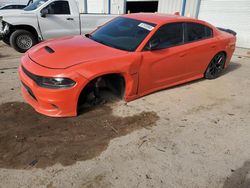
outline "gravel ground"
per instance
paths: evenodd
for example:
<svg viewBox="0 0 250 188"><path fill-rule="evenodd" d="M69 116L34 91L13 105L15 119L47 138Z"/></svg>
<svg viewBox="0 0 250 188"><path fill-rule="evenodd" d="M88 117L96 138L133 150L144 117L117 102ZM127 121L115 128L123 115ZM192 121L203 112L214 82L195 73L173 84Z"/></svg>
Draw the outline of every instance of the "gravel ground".
<svg viewBox="0 0 250 188"><path fill-rule="evenodd" d="M215 80L200 80L161 91L126 104L122 101L103 106L96 110L88 112L76 120L67 120L60 126L69 129L72 125L72 130L61 132L55 120L51 121L37 114L24 103L20 95L20 84L18 80L17 69L21 55L15 52L10 48L0 43L0 115L1 119L0 126L0 188L33 187L131 187L208 188L220 187L225 188L250 188L250 151L249 147L250 133L250 62L249 53L238 48L237 55L233 56L230 66L226 69L221 77ZM70 134L78 143L72 142L74 148L82 144L83 152L68 163L71 143L63 145L66 155L61 151L63 138L70 139ZM100 128L84 129L75 128L73 124L86 121L83 116L87 117L91 126L92 118ZM79 137L79 132L84 134L83 130L90 131L87 136L91 135L91 130L98 130L98 136L85 139ZM31 156L28 160L24 160L17 151L17 147L22 149ZM106 131L107 123L95 120L98 113L104 114L109 126ZM59 148L59 157L52 158L55 148ZM100 131L105 133L103 144L93 143L102 141ZM46 158L43 154L44 150L51 155ZM39 138L39 133L44 133L47 137ZM41 126L49 126L52 130L46 129ZM85 153L94 152L89 156ZM30 121L36 122L30 126ZM123 125L128 125L127 130Z"/></svg>

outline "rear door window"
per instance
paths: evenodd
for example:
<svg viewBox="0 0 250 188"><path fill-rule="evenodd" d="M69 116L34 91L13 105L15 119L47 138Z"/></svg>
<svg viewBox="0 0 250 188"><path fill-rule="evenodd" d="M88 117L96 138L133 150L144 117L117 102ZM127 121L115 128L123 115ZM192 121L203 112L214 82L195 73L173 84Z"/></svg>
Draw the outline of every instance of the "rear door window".
<svg viewBox="0 0 250 188"><path fill-rule="evenodd" d="M153 36L148 43L145 48L147 51L149 48L149 43L152 41L158 40L159 42L157 49L162 49L167 48L178 45L183 44L184 39L183 36L184 36L183 32L183 23L179 22L180 23L172 23L161 26L156 32Z"/></svg>
<svg viewBox="0 0 250 188"><path fill-rule="evenodd" d="M212 37L213 33L212 34L212 29L211 29L208 27L204 25L196 23L192 23L188 22L190 23L186 23L186 34L185 41L187 42L191 42L200 40Z"/></svg>
<svg viewBox="0 0 250 188"><path fill-rule="evenodd" d="M17 5L16 8L18 9L22 9L26 7L25 5Z"/></svg>
<svg viewBox="0 0 250 188"><path fill-rule="evenodd" d="M14 5L9 5L3 8L4 9L14 9L15 8Z"/></svg>

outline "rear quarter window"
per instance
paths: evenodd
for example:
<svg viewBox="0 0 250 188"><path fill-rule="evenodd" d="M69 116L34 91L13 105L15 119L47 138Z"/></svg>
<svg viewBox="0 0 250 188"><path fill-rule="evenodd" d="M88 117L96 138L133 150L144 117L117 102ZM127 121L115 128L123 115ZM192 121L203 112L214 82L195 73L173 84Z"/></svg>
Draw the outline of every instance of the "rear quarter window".
<svg viewBox="0 0 250 188"><path fill-rule="evenodd" d="M200 40L212 37L213 36L213 32L212 29L204 25L196 23L192 23L188 22L190 23L186 23L186 40L184 41L189 42L191 42Z"/></svg>

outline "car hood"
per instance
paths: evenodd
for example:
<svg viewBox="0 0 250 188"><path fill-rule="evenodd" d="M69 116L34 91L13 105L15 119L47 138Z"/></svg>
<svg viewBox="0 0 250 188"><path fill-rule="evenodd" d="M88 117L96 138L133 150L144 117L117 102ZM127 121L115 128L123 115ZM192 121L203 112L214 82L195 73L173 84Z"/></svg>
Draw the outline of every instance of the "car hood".
<svg viewBox="0 0 250 188"><path fill-rule="evenodd" d="M5 15L3 16L8 16L8 15L12 16L19 15L23 13L25 13L25 11L21 9L20 10L18 9L8 9L6 10L0 10L0 16Z"/></svg>
<svg viewBox="0 0 250 188"><path fill-rule="evenodd" d="M72 36L74 37L69 37L48 41L41 43L30 49L28 52L29 57L35 62L40 65L48 68L57 69L63 69L68 68L75 65L83 63L100 61L122 55L128 53L128 52L120 50L103 45L83 36Z"/></svg>

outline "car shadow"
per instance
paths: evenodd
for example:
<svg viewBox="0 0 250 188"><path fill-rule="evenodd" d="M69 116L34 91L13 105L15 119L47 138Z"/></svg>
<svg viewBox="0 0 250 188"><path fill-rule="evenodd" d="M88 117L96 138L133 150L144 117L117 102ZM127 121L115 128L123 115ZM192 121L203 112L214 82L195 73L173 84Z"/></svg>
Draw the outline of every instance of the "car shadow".
<svg viewBox="0 0 250 188"><path fill-rule="evenodd" d="M227 68L222 72L221 76L222 76L229 73L234 71L238 69L242 66L240 63L230 62Z"/></svg>
<svg viewBox="0 0 250 188"><path fill-rule="evenodd" d="M243 164L243 166L235 170L231 169L232 174L228 177L224 183L223 188L249 188L250 186L250 180L249 176L250 170L250 159Z"/></svg>

